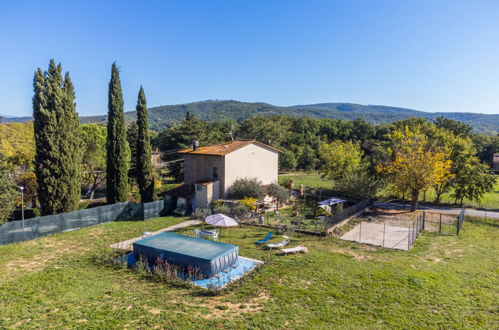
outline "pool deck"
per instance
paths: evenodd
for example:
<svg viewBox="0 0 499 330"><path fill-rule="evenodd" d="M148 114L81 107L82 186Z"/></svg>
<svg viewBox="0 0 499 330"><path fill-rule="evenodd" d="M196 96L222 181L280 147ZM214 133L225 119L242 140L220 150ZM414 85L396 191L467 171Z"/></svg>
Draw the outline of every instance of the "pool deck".
<svg viewBox="0 0 499 330"><path fill-rule="evenodd" d="M118 249L126 251L133 251L133 243L143 239L150 236L155 235L160 233L173 231L178 229L197 225L202 223L204 221L198 220L189 220L178 224L168 227L152 232L147 235L143 235L127 240L110 245L111 249L112 248Z"/></svg>

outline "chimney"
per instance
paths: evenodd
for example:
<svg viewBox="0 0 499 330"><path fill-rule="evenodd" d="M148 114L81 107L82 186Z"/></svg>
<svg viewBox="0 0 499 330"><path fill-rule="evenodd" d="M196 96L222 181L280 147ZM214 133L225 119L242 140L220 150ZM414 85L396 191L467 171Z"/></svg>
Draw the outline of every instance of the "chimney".
<svg viewBox="0 0 499 330"><path fill-rule="evenodd" d="M193 140L193 144L192 147L193 151L197 151L199 148L199 141L195 140L194 142Z"/></svg>

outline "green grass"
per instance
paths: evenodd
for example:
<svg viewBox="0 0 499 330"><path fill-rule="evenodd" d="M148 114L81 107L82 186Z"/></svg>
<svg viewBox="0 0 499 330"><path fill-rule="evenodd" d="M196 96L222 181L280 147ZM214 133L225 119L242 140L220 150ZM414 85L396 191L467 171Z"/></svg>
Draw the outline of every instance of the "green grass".
<svg viewBox="0 0 499 330"><path fill-rule="evenodd" d="M162 283L149 275L125 268L116 267L102 261L112 243L179 222L183 218L165 218L138 222L115 222L16 244L0 247L0 328L65 328L74 327L97 328L212 328L481 328L497 328L499 324L497 311L499 227L497 223L466 222L461 237L423 234L409 252L379 249L333 238L322 239L306 236L295 238L291 245L304 244L310 249L308 254L283 257L255 246L253 242L265 236L266 230L253 227L224 229L221 241L239 244L240 255L265 261L265 265L230 289L214 296L207 295L198 289ZM185 228L181 233L192 234L192 228Z"/></svg>
<svg viewBox="0 0 499 330"><path fill-rule="evenodd" d="M331 189L331 181L329 180L322 179L320 174L316 173L310 173L306 174L300 173L292 173L289 175L280 175L278 179L280 184L291 178L294 182L296 187L302 183L305 187L318 188L322 188ZM468 207L495 209L499 210L499 179L491 192L485 194L480 202L464 200L465 205ZM447 192L441 198L441 204L454 205L454 200L451 196L451 192ZM433 202L435 198L435 194L434 191L428 191L426 195L426 202ZM387 190L383 190L378 194L380 198L388 198L392 194ZM422 202L424 198L422 192L420 195L420 201Z"/></svg>
<svg viewBox="0 0 499 330"><path fill-rule="evenodd" d="M484 208L492 210L499 210L499 179L491 192L485 194L480 202L472 201L466 199L463 201L466 207L480 208ZM451 191L442 195L440 204L455 206L454 202L456 201L451 196ZM426 202L431 203L435 200L435 194L433 190L431 190L426 193ZM384 198L389 198L392 194L386 189L379 193L379 197ZM424 200L424 196L422 192L419 199L422 203Z"/></svg>
<svg viewBox="0 0 499 330"><path fill-rule="evenodd" d="M291 179L294 183L297 190L300 184L304 185L305 187L318 188L323 188L330 189L332 185L331 181L326 179L321 178L320 174L316 173L293 173L286 175L281 175L278 177L278 181L281 185L287 180Z"/></svg>

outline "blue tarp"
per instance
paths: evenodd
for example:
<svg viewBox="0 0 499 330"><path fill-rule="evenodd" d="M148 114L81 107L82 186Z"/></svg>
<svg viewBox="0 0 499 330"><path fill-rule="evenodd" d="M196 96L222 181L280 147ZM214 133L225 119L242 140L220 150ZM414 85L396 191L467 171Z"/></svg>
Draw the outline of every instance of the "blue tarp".
<svg viewBox="0 0 499 330"><path fill-rule="evenodd" d="M347 201L345 200L340 198L334 197L332 197L325 200L318 202L318 205L327 205L329 206L334 205L339 203L343 203Z"/></svg>
<svg viewBox="0 0 499 330"><path fill-rule="evenodd" d="M138 260L141 256L146 258L152 263L159 258L170 264L179 266L186 268L190 266L199 269L200 272L207 276L211 276L220 272L237 262L238 258L238 246L232 244L216 242L173 233L166 232L158 234L133 243L133 253Z"/></svg>

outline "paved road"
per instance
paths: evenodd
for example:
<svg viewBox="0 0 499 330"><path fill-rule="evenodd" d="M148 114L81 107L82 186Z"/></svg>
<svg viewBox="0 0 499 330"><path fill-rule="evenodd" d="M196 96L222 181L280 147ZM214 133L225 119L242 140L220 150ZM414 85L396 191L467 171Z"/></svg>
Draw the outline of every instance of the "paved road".
<svg viewBox="0 0 499 330"><path fill-rule="evenodd" d="M446 214L453 214L458 215L462 208L443 207L435 206L418 206L418 210L425 210L430 212ZM466 209L466 215L472 216L492 218L499 219L499 212L485 211L484 210ZM410 205L408 204L391 203L381 202L375 202L374 205L379 208L384 209L396 209L401 210L410 209Z"/></svg>

